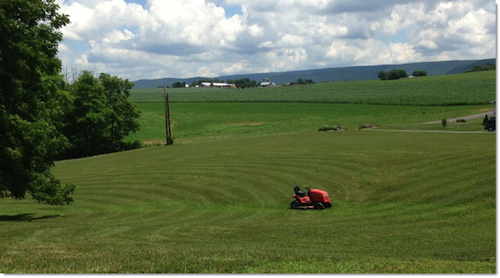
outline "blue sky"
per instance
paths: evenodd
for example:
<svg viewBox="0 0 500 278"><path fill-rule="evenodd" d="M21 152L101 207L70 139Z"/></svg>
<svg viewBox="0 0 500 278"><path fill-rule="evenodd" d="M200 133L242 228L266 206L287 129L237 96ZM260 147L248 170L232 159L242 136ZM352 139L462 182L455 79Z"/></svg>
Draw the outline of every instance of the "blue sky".
<svg viewBox="0 0 500 278"><path fill-rule="evenodd" d="M56 0L61 7L61 12L70 15L71 24L63 28L63 40L59 47L59 55L65 68L103 72L132 80L168 77L219 76L223 75L379 64L396 64L427 61L483 59L496 57L496 4L490 0L463 0L447 1L425 0L386 0L376 1L354 0L282 0L276 1L256 0Z"/></svg>
<svg viewBox="0 0 500 278"><path fill-rule="evenodd" d="M405 30L400 30L396 33L391 35L385 35L375 36L376 39L388 44L391 43L404 43L408 41L408 38Z"/></svg>
<svg viewBox="0 0 500 278"><path fill-rule="evenodd" d="M224 9L227 17L231 17L235 15L242 15L243 13L241 9L241 6L237 5L232 5L230 6L222 6Z"/></svg>
<svg viewBox="0 0 500 278"><path fill-rule="evenodd" d="M142 5L144 7L148 6L147 5L147 0L127 0L124 2L131 3L136 3Z"/></svg>

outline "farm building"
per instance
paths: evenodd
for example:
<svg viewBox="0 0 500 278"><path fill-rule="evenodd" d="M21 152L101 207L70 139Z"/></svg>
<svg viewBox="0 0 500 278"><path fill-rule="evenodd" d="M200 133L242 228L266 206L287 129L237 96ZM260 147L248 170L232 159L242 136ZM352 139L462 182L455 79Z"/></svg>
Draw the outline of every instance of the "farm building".
<svg viewBox="0 0 500 278"><path fill-rule="evenodd" d="M262 87L269 87L278 86L273 82L271 82L269 78L266 78L262 81L264 82L261 82L259 86Z"/></svg>
<svg viewBox="0 0 500 278"><path fill-rule="evenodd" d="M236 88L236 86L235 84L225 83L218 83L202 82L200 85L200 87L210 87L227 88Z"/></svg>

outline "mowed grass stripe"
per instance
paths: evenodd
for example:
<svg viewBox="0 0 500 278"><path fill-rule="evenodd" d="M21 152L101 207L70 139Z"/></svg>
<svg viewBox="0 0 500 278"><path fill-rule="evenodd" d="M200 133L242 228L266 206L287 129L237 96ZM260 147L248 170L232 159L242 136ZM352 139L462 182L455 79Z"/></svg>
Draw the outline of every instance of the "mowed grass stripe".
<svg viewBox="0 0 500 278"><path fill-rule="evenodd" d="M464 191L460 189L466 186L474 186L489 177L489 182L495 183L494 177L490 174L495 171L495 165L493 162L495 158L495 153L491 152L484 152L470 151L466 149L464 150L455 150L430 159L423 157L419 157L412 160L408 160L398 173L396 173L395 184L387 191L386 200L399 192L406 193L396 198L409 200L416 199L431 202L438 198L442 202L461 202L465 198L469 198L471 191L465 189L466 195L457 199L458 195L462 195ZM404 183L408 185L407 189L403 191L398 191L398 183ZM447 198L435 194L435 192L448 195ZM411 188L415 183L419 187ZM472 196L479 192L472 191ZM457 195L451 194L454 191ZM430 198L423 198L428 195Z"/></svg>
<svg viewBox="0 0 500 278"><path fill-rule="evenodd" d="M2 207L3 214L12 215L37 211L35 216L58 215L29 222L0 222L0 237L9 239L0 244L5 253L0 255L0 264L5 272L17 271L32 272L56 271L65 272L91 271L100 272L274 272L296 270L322 272L365 272L376 269L381 272L429 271L468 272L495 272L495 200L486 195L495 192L495 155L495 134L435 134L347 131L343 132L311 133L209 141L153 148L58 163L53 172L61 181L76 183L75 203L67 207L47 207L25 201L16 203L8 199ZM294 184L328 190L334 202L331 209L320 211L298 211L289 209ZM434 166L445 164L461 169L458 180L449 175L454 170ZM477 168L481 163L467 163L467 157L473 161L479 160L489 167ZM22 243L28 237L30 246L37 246L36 252L30 252L27 243Z"/></svg>
<svg viewBox="0 0 500 278"><path fill-rule="evenodd" d="M253 181L253 183L260 183L253 180L264 177L263 180L268 180L272 176L276 176L272 179L281 179L292 171L285 166L287 165L295 168L299 168L301 170L294 170L295 172L291 177L298 177L303 179L309 181L316 176L321 176L323 181L327 180L331 180L331 178L328 174L324 176L318 174L316 165L323 165L313 160L304 160L299 167L295 166L293 160L284 166L283 166L278 163L272 163L267 168L265 163L266 159L259 160L255 162L241 159L241 166L234 168L235 163L230 166L226 167L225 171L220 171L224 164L222 161L219 167L212 160L203 158L199 165L194 162L190 164L194 167L194 172L186 172L185 176L188 177L202 176L202 175L210 177L211 173L218 172L219 177L211 177L211 179L215 179L215 181L211 183L206 180L202 180L194 183L208 184L217 187L216 180L234 180L234 175L247 175L244 180L246 182ZM264 170L258 176L244 173L249 166L255 164L255 163L264 165L264 169L274 169L272 170ZM428 178L429 180L433 180L437 177L427 175L434 170L424 167L420 168L420 173L414 173L413 175L417 180L421 180L423 178ZM337 174L337 178L342 176L343 169L337 165L333 168L341 174ZM184 165L181 165L182 170L173 169L172 171L180 174L185 169ZM197 188L196 186L190 194L196 195ZM219 192L216 188L211 190L216 191L223 196L225 192ZM153 168L152 172L159 172L162 170ZM234 194L227 199L235 198L235 194ZM185 187L181 190L188 190L190 189ZM451 169L457 169L454 165ZM424 191L428 191L428 189L424 187ZM204 171L203 167L208 167ZM441 163L439 159L437 163ZM216 160L220 162L222 160ZM275 172L272 174L269 172ZM235 173L233 175L229 173Z"/></svg>

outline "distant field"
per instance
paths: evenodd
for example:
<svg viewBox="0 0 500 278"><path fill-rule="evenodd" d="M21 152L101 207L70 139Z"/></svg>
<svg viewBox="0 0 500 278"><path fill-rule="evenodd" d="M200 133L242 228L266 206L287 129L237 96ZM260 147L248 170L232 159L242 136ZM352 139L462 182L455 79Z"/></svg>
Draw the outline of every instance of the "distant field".
<svg viewBox="0 0 500 278"><path fill-rule="evenodd" d="M356 129L363 124L370 124L379 128L402 129L442 129L441 124L429 125L415 125L425 122L491 112L494 106L488 103L496 98L496 75L494 71L451 75L401 79L397 81L370 81L340 82L290 87L241 89L192 88L168 89L170 99L173 134L177 143L210 138L222 138L305 132L317 130L321 127L338 125L350 129ZM139 133L130 135L126 140L140 140L150 144L162 142L165 137L165 129L163 88L151 90L132 90L132 96L138 103L138 107L142 112L141 120L142 128ZM481 119L461 124L449 124L446 130L459 130L482 131Z"/></svg>
<svg viewBox="0 0 500 278"><path fill-rule="evenodd" d="M150 148L57 163L53 173L63 181L76 184L75 203L65 207L53 207L28 201L0 200L0 273L83 273L93 272L148 273L390 273L496 273L496 224L495 133L473 134L444 134L361 131L353 130L343 132L322 132L202 141L194 143ZM300 211L288 209L294 185L316 187L328 191L333 199L333 208L321 211Z"/></svg>
<svg viewBox="0 0 500 278"><path fill-rule="evenodd" d="M416 125L420 123L490 112L493 108L492 104L484 105L450 106L441 107L435 106L426 107L412 106L369 105L321 103L171 103L172 133L177 144L201 140L237 137L253 137L276 134L298 134L305 132L316 131L323 126L330 126L339 125L350 130L357 130L361 124L370 124L379 128L402 129L430 129L443 130L441 123L429 125ZM141 120L141 131L128 137L127 141L140 140L150 144L161 143L165 141L165 130L164 107L163 103L139 103L138 108L142 111ZM481 119L460 124L449 124L445 130L459 130L484 131Z"/></svg>
<svg viewBox="0 0 500 278"><path fill-rule="evenodd" d="M375 80L369 81L335 82L301 86L266 88L228 89L206 88L194 88L168 89L170 102L299 102L363 104L429 106L464 105L486 104L495 99L496 95L496 71L487 71L453 75L433 76L414 78L409 78L393 81L385 81ZM164 102L162 87L157 89L150 89L132 90L131 95L135 102Z"/></svg>

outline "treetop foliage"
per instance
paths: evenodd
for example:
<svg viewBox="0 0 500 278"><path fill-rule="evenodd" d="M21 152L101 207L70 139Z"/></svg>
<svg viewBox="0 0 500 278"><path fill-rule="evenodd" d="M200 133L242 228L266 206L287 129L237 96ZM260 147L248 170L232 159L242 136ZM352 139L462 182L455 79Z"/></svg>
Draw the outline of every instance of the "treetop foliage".
<svg viewBox="0 0 500 278"><path fill-rule="evenodd" d="M140 127L138 120L140 114L135 105L130 97L130 89L134 86L131 82L118 77L103 73L97 78L89 71L83 71L75 83L70 86L70 90L73 101L72 105L66 115L65 122L64 133L69 140L71 147L61 158L71 158L82 157L113 152L131 148L127 144L122 141L129 133L138 131Z"/></svg>
<svg viewBox="0 0 500 278"><path fill-rule="evenodd" d="M234 79L226 81L229 83L235 84L237 88L242 88L240 89L256 87L260 84L258 82L254 80L250 80L249 78L244 78L240 79Z"/></svg>
<svg viewBox="0 0 500 278"><path fill-rule="evenodd" d="M402 69L394 69L388 72L384 71L379 71L378 76L381 80L396 80L401 78L408 77L407 73Z"/></svg>
<svg viewBox="0 0 500 278"><path fill-rule="evenodd" d="M412 74L414 77L427 76L427 71L421 70L417 70L412 73Z"/></svg>
<svg viewBox="0 0 500 278"><path fill-rule="evenodd" d="M43 1L0 1L0 62L0 197L10 197L23 200L28 195L39 202L57 205L68 204L74 200L69 196L75 189L74 185L61 186L59 181L49 171L54 164L53 157L68 147L68 142L59 130L59 122L63 114L61 107L67 106L68 95L61 90L63 82L59 75L61 63L57 56L57 46L63 35L57 30L69 23L68 16L56 13L59 7L54 0Z"/></svg>

